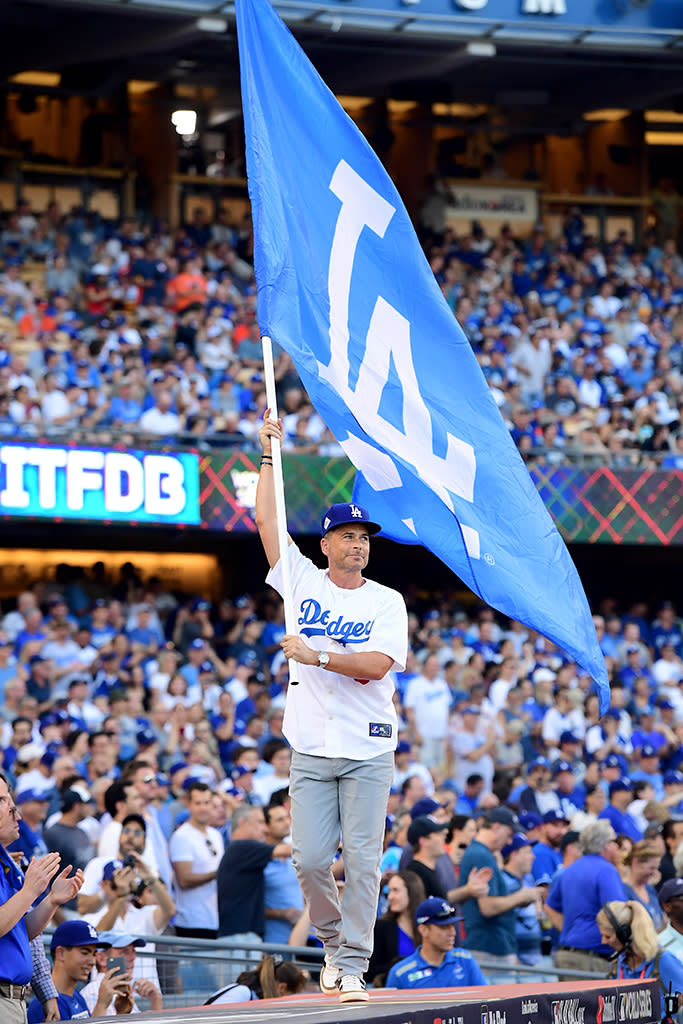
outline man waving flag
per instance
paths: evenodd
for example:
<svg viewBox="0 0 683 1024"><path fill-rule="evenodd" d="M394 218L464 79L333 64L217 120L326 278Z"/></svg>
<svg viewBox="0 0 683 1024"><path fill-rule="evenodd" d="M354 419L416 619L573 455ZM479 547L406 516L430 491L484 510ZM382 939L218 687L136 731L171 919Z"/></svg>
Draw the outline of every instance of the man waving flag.
<svg viewBox="0 0 683 1024"><path fill-rule="evenodd" d="M253 215L260 329L288 351L314 404L358 471L353 498L383 525L383 534L401 542L422 543L446 563L483 601L543 634L564 649L596 682L602 712L609 706L609 687L604 663L581 582L565 546L537 492L504 423L465 336L440 292L398 193L370 146L327 88L268 0L236 0L249 187Z"/></svg>

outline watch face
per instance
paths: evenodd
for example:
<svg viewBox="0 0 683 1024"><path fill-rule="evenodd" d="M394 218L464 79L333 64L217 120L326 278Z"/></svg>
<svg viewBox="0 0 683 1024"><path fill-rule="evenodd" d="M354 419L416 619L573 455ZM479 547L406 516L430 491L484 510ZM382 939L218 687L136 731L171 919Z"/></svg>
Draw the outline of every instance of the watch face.
<svg viewBox="0 0 683 1024"><path fill-rule="evenodd" d="M320 652L318 655L318 663L320 666L324 666L328 664L329 660L329 656L327 652Z"/></svg>

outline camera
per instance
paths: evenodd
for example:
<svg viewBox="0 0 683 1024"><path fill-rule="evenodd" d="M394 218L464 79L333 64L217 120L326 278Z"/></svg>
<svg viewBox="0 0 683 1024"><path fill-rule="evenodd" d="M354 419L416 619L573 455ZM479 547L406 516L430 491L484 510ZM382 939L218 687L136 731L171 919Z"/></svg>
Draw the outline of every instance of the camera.
<svg viewBox="0 0 683 1024"><path fill-rule="evenodd" d="M130 854L123 857L123 867L135 869L136 867L136 861L134 857Z"/></svg>

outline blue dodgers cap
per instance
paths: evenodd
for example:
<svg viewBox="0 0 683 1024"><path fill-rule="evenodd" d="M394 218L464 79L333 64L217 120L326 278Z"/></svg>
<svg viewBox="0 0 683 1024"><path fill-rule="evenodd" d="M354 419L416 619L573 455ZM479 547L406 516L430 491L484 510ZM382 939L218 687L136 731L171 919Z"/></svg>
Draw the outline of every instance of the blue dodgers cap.
<svg viewBox="0 0 683 1024"><path fill-rule="evenodd" d="M395 751L396 754L408 753L412 750L411 745L408 741L400 740L397 744Z"/></svg>
<svg viewBox="0 0 683 1024"><path fill-rule="evenodd" d="M671 770L664 773L663 778L663 785L683 784L683 773L677 770ZM18 803L18 798L14 801Z"/></svg>
<svg viewBox="0 0 683 1024"><path fill-rule="evenodd" d="M568 823L568 819L564 813L558 808L549 810L542 815L542 824L553 823Z"/></svg>
<svg viewBox="0 0 683 1024"><path fill-rule="evenodd" d="M193 639L189 645L189 649L195 650L204 649L205 641L201 638Z"/></svg>
<svg viewBox="0 0 683 1024"><path fill-rule="evenodd" d="M459 918L454 907L444 899L435 897L430 897L420 903L416 909L415 916L416 924L435 924L443 926L449 925L455 923Z"/></svg>
<svg viewBox="0 0 683 1024"><path fill-rule="evenodd" d="M323 515L321 519L321 536L325 536L330 530L344 524L357 523L365 525L371 535L377 533L381 530L381 526L371 521L366 509L354 503L338 503L331 506Z"/></svg>
<svg viewBox="0 0 683 1024"><path fill-rule="evenodd" d="M417 801L410 810L411 819L415 821L415 818L427 815L432 815L433 812L446 806L446 803L440 803L430 797L425 797Z"/></svg>
<svg viewBox="0 0 683 1024"><path fill-rule="evenodd" d="M93 945L103 949L107 944L98 933L94 926L83 920L69 920L58 925L51 938L50 950L53 954L58 946L67 947Z"/></svg>
<svg viewBox="0 0 683 1024"><path fill-rule="evenodd" d="M653 745L645 743L640 749L640 758L646 758L659 757L659 752Z"/></svg>
<svg viewBox="0 0 683 1024"><path fill-rule="evenodd" d="M574 774L575 769L573 765L569 762L565 760L559 760L555 765L552 773L556 776L560 773L564 772L568 772Z"/></svg>
<svg viewBox="0 0 683 1024"><path fill-rule="evenodd" d="M145 727L136 732L136 739L138 746L143 747L149 746L157 742L157 736L151 727Z"/></svg>
<svg viewBox="0 0 683 1024"><path fill-rule="evenodd" d="M99 941L103 946L122 949L132 944L136 949L145 945L145 940L134 936L127 932L119 930L111 930L100 933L99 937Z"/></svg>
<svg viewBox="0 0 683 1024"><path fill-rule="evenodd" d="M538 768L542 768L546 770L550 770L550 763L546 757L542 756L538 756L528 764L528 773Z"/></svg>
<svg viewBox="0 0 683 1024"><path fill-rule="evenodd" d="M501 853L504 860L513 852L521 848L533 845L531 841L523 833L517 832L513 836L511 842L502 848Z"/></svg>
<svg viewBox="0 0 683 1024"><path fill-rule="evenodd" d="M535 812L527 812L519 815L519 822L521 826L525 831L529 831L540 826L542 823L542 819L540 815Z"/></svg>
<svg viewBox="0 0 683 1024"><path fill-rule="evenodd" d="M15 794L14 802L18 806L30 801L43 802L47 803L51 800L49 791L36 788L27 788Z"/></svg>
<svg viewBox="0 0 683 1024"><path fill-rule="evenodd" d="M124 865L123 861L119 859L115 859L105 864L103 868L102 875L103 880L111 881L114 877L115 871L122 869Z"/></svg>
<svg viewBox="0 0 683 1024"><path fill-rule="evenodd" d="M616 780L615 780L609 784L609 793L610 797L615 793L621 791L632 791L633 786L630 780L626 778L621 778Z"/></svg>
<svg viewBox="0 0 683 1024"><path fill-rule="evenodd" d="M599 768L608 768L621 767L621 762L618 755L614 753L611 753L600 763Z"/></svg>

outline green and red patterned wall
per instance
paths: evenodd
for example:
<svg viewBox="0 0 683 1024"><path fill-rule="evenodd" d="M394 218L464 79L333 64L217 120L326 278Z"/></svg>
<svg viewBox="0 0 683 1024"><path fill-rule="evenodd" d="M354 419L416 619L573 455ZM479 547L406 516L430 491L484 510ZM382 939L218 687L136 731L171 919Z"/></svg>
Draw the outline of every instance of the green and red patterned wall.
<svg viewBox="0 0 683 1024"><path fill-rule="evenodd" d="M607 467L591 468L557 467L536 464L530 471L537 488L565 541L578 543L683 545L683 472L675 470L613 470ZM200 504L203 529L254 531L253 506L259 459L257 454L233 453L200 455ZM350 500L354 475L353 467L345 459L308 456L284 456L284 469L289 525L292 533L316 533L321 509L334 502Z"/></svg>

